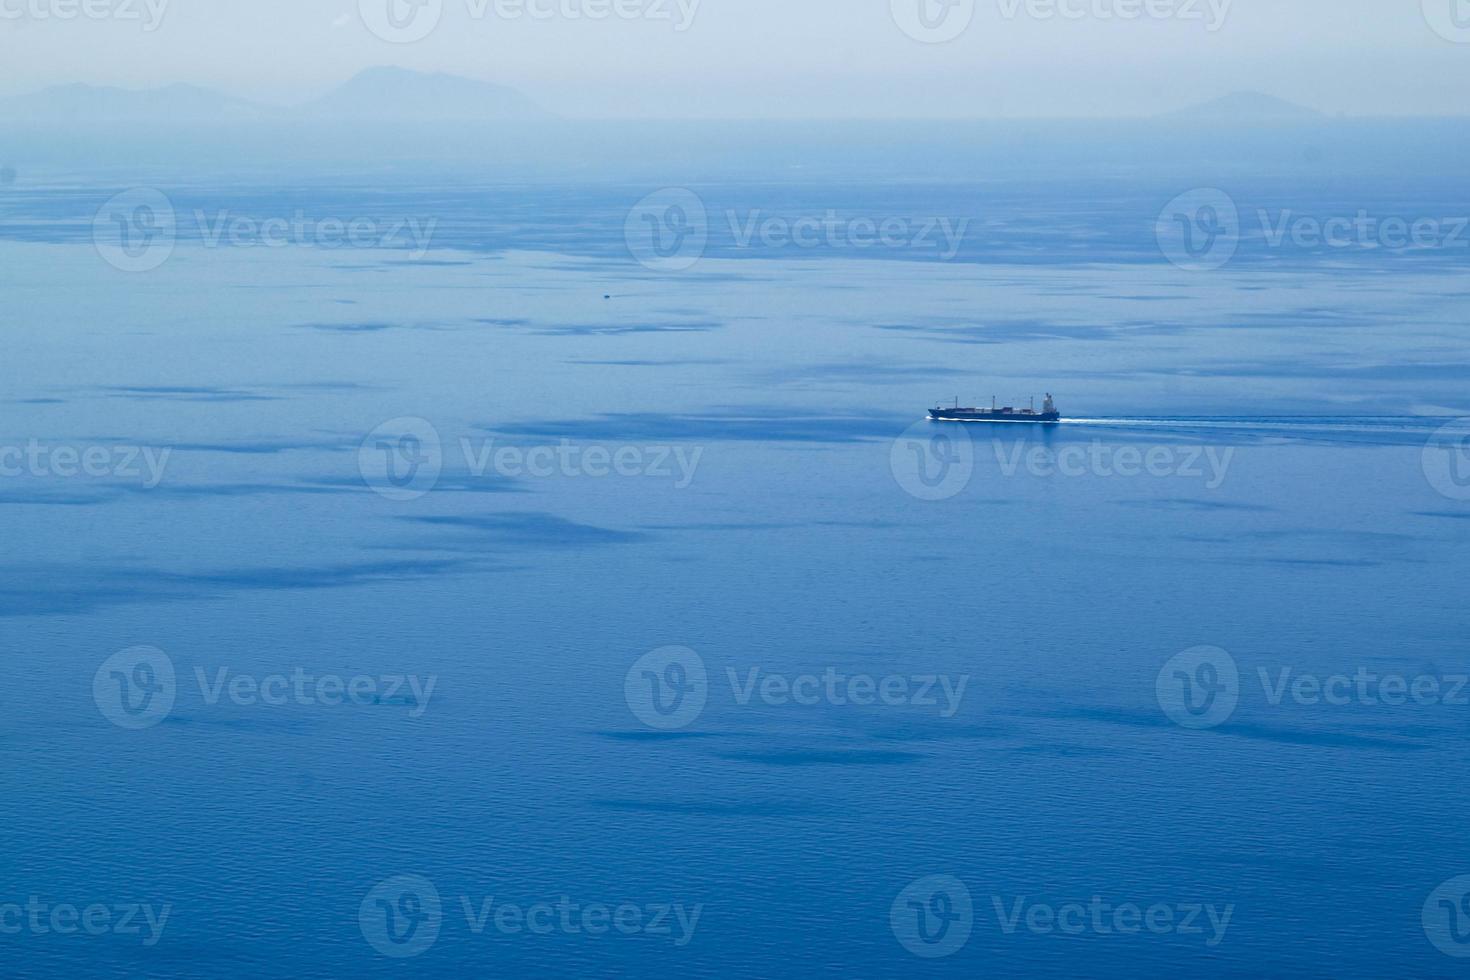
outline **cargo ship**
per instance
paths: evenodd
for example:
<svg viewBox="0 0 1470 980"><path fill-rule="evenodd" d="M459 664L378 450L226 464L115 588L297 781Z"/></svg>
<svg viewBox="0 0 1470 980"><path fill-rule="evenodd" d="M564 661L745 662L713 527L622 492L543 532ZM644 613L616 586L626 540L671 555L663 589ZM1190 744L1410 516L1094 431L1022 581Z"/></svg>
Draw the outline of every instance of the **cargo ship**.
<svg viewBox="0 0 1470 980"><path fill-rule="evenodd" d="M935 421L960 422L1009 422L1043 424L1054 424L1060 422L1060 416L1052 396L1049 392L1045 397L1041 411L1035 410L1034 397L1029 408L998 407L994 399L991 408L959 407L957 398L954 408L935 407L929 411L929 419Z"/></svg>

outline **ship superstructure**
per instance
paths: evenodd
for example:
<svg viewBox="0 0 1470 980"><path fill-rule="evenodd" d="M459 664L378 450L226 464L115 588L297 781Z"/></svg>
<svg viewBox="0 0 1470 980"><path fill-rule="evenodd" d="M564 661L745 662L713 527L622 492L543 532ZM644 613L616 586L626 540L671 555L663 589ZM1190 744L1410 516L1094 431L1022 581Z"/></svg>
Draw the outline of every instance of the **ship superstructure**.
<svg viewBox="0 0 1470 980"><path fill-rule="evenodd" d="M929 419L936 421L1041 423L1052 424L1060 422L1061 417L1052 396L1049 392L1045 397L1041 411L1036 411L1033 398L1030 408L1018 408L1011 406L1000 407L994 398L991 409L971 407L960 407L957 398L953 408L936 407L929 411Z"/></svg>

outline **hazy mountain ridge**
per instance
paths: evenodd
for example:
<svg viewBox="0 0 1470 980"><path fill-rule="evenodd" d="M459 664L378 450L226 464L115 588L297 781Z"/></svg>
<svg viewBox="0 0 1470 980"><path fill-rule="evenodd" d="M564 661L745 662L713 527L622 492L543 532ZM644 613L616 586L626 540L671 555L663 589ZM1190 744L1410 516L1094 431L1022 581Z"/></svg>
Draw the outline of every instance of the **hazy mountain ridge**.
<svg viewBox="0 0 1470 980"><path fill-rule="evenodd" d="M92 123L118 122L169 125L217 122L414 122L479 121L548 119L553 117L514 88L457 76L386 67L367 69L321 97L296 107L270 106L236 98L193 85L175 84L156 89L138 90L80 84L54 86L29 94L0 100L0 120L62 126L77 122Z"/></svg>
<svg viewBox="0 0 1470 980"><path fill-rule="evenodd" d="M388 119L410 121L441 120L545 119L551 116L514 88L443 73L421 73L398 68L380 67L365 70L331 92L298 108L296 114L333 119Z"/></svg>
<svg viewBox="0 0 1470 980"><path fill-rule="evenodd" d="M1462 176L1460 162L1470 154L1470 120L1463 117L1384 119L1320 114L1259 93L1239 93L1176 114L1120 119L969 119L937 125L931 120L645 120L570 118L544 113L515 89L469 79L389 68L368 70L312 101L289 107L263 105L183 84L143 92L71 84L0 102L0 186L25 186L48 172L113 170L191 173L235 171L378 175L401 167L460 178L465 172L517 180L544 176L622 178L667 186L713 179L768 179L773 174L812 178L910 179L915 175L965 180L980 171L1007 178L1153 177L1176 184L1180 174L1208 173L1215 184L1254 174ZM1180 140L1180 127L1211 132L1210 140ZM6 166L19 176L6 182Z"/></svg>
<svg viewBox="0 0 1470 980"><path fill-rule="evenodd" d="M275 118L281 110L248 102L195 86L180 83L153 90L133 90L116 87L70 84L51 87L31 94L0 100L0 119L40 123L97 122L110 121L133 122L157 120L161 122L232 121Z"/></svg>
<svg viewBox="0 0 1470 980"><path fill-rule="evenodd" d="M1166 114L1171 118L1190 117L1208 120L1307 120L1327 117L1317 110L1264 93L1251 91L1240 91Z"/></svg>

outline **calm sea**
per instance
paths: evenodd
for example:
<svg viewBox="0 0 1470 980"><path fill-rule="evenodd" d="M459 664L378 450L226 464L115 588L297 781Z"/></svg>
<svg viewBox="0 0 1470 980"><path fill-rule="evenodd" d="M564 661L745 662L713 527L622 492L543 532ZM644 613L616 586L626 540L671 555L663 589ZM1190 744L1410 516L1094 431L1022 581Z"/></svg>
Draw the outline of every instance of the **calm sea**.
<svg viewBox="0 0 1470 980"><path fill-rule="evenodd" d="M1 641L6 669L0 693L0 973L16 977L668 976L1453 977L1470 949L1470 884L1462 805L1470 767L1470 657L1464 627L1470 485L1466 249L1464 183L1243 181L1200 188L1154 181L513 186L481 183L145 180L23 175L0 190ZM1069 424L1050 430L929 425L924 410L939 402L1026 404L1052 392Z"/></svg>

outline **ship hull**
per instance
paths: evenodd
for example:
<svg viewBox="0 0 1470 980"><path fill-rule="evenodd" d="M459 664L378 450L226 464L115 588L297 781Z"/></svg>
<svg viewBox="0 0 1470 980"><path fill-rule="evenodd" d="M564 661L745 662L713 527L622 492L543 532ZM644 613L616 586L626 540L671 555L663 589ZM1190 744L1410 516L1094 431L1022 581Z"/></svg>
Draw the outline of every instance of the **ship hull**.
<svg viewBox="0 0 1470 980"><path fill-rule="evenodd" d="M1027 424L1056 424L1060 422L1060 412L1030 414L985 410L951 409L932 409L929 414L929 419L933 421L952 422L1020 423Z"/></svg>

